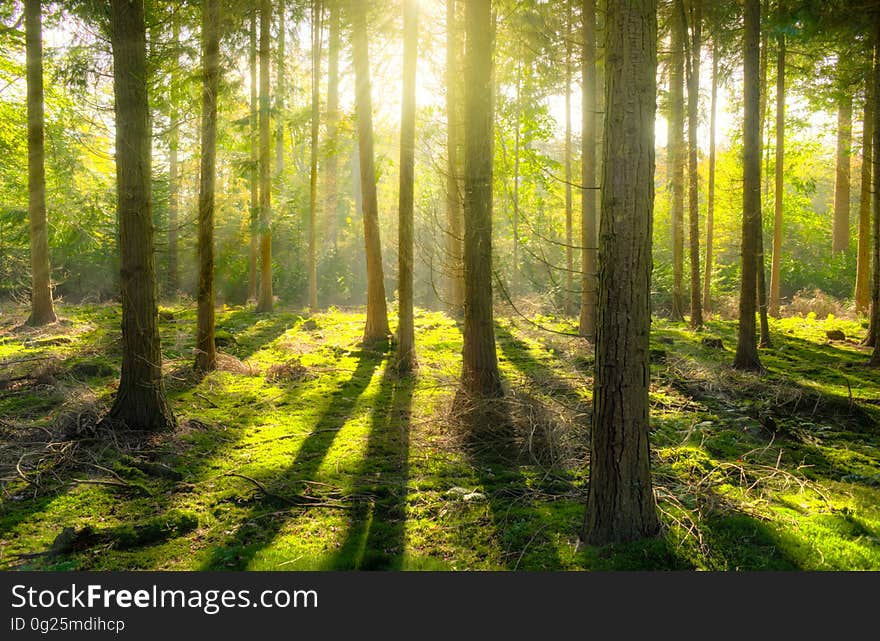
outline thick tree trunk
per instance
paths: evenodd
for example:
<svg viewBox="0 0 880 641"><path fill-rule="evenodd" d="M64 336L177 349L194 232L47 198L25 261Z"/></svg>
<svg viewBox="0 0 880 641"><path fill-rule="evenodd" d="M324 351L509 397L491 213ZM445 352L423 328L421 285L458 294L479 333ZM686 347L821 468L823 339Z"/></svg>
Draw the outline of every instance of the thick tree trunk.
<svg viewBox="0 0 880 641"><path fill-rule="evenodd" d="M566 316L573 314L574 270L573 233L572 157L572 130L571 107L572 83L572 4L574 0L567 0L566 5L567 10L566 23L565 52L565 76L566 80L565 107L565 132L564 155L565 190L565 241L566 271L563 309Z"/></svg>
<svg viewBox="0 0 880 641"><path fill-rule="evenodd" d="M850 196L852 120L852 96L848 93L839 99L838 108L837 142L836 161L836 174L834 198L834 211L832 249L834 253L844 252L849 248L850 234Z"/></svg>
<svg viewBox="0 0 880 641"><path fill-rule="evenodd" d="M253 8L250 13L249 48L250 94L250 116L249 139L250 160L249 179L250 205L249 217L250 243L249 264L248 301L256 301L258 288L259 224L260 217L259 212L258 153L258 147L257 54L257 9Z"/></svg>
<svg viewBox="0 0 880 641"><path fill-rule="evenodd" d="M317 231L318 151L318 143L320 108L321 44L323 4L320 0L312 0L312 54L311 59L312 65L311 88L310 175L310 188L308 234L308 297L310 310L314 312L318 310L317 279Z"/></svg>
<svg viewBox="0 0 880 641"><path fill-rule="evenodd" d="M780 288L782 233L784 190L784 150L785 128L785 60L786 52L784 34L777 37L778 44L777 59L776 116L775 184L775 198L773 238L769 301L769 314L778 318L780 314Z"/></svg>
<svg viewBox="0 0 880 641"><path fill-rule="evenodd" d="M762 370L756 340L757 239L760 232L761 203L760 110L760 78L759 74L760 36L760 0L745 0L745 30L743 44L744 66L744 97L743 164L744 169L743 196L743 212L738 339L737 349L733 364L735 368L746 370Z"/></svg>
<svg viewBox="0 0 880 641"><path fill-rule="evenodd" d="M870 254L871 238L871 211L872 147L874 111L876 107L873 83L869 73L865 85L866 96L865 101L863 123L862 156L857 263L857 269L854 299L857 312L864 315L869 312L871 298L870 279L871 258Z"/></svg>
<svg viewBox="0 0 880 641"><path fill-rule="evenodd" d="M688 62L688 142L689 154L688 158L689 192L688 196L689 218L690 296L690 304L691 310L690 325L694 330L703 326L700 279L699 214L698 144L700 68L702 39L701 35L702 21L702 0L688 0L691 28L691 37L690 58Z"/></svg>
<svg viewBox="0 0 880 641"><path fill-rule="evenodd" d="M608 0L606 19L606 98L599 285L599 315L597 327L594 396L589 485L584 539L594 545L633 540L656 535L660 526L653 494L650 471L649 424L649 362L651 251L654 180L654 126L656 91L656 5L654 0Z"/></svg>
<svg viewBox="0 0 880 641"><path fill-rule="evenodd" d="M199 264L197 330L195 370L203 373L216 369L216 357L214 335L215 324L214 301L214 251L213 244L214 222L217 115L217 100L220 76L219 63L220 0L204 0L202 22L203 78L201 126L201 158L198 215L198 260Z"/></svg>
<svg viewBox="0 0 880 641"><path fill-rule="evenodd" d="M465 16L466 31L465 68L465 105L464 132L465 146L464 251L464 270L465 282L463 363L461 385L466 394L486 398L499 397L503 394L494 339L492 283L492 231L493 127L494 118L492 78L494 31L490 0L467 0Z"/></svg>
<svg viewBox="0 0 880 641"><path fill-rule="evenodd" d="M356 104L362 198L367 275L367 309L364 341L385 340L390 333L388 324L377 205L376 178L374 168L373 135L371 89L365 3L355 1L350 3L352 30L353 63L356 81Z"/></svg>
<svg viewBox="0 0 880 641"><path fill-rule="evenodd" d="M596 115L596 0L583 0L582 112L582 170L581 174L582 190L581 216L582 273L579 330L580 335L592 341L595 336L598 298L597 287L597 218Z"/></svg>
<svg viewBox="0 0 880 641"><path fill-rule="evenodd" d="M42 37L40 0L25 0L27 109L29 232L32 286L31 299L31 311L27 324L37 326L56 321L51 292L46 202L44 136L44 110L42 64Z"/></svg>
<svg viewBox="0 0 880 641"><path fill-rule="evenodd" d="M331 1L329 7L328 76L326 126L326 134L329 150L325 163L326 209L325 215L326 221L326 239L334 254L337 250L338 240L338 208L337 185L338 163L337 155L339 112L339 61L340 39L340 13L337 1Z"/></svg>
<svg viewBox="0 0 880 641"><path fill-rule="evenodd" d="M671 211L671 221L673 264L672 317L675 321L684 319L683 270L684 224L684 201L685 197L684 178L685 155L684 151L684 38L683 25L681 19L672 19L671 30L670 102L670 118L667 144L672 196ZM680 0L676 0L673 11L677 11Z"/></svg>
<svg viewBox="0 0 880 641"><path fill-rule="evenodd" d="M461 25L457 7L461 4L460 0L447 0L446 82L447 94L446 106L447 114L447 164L446 209L448 230L446 235L447 293L449 305L453 314L460 315L463 311L464 299L463 242L462 198L463 136L462 108L463 94L461 81L463 42Z"/></svg>
<svg viewBox="0 0 880 641"><path fill-rule="evenodd" d="M174 61L171 74L169 104L169 202L168 225L168 271L166 280L167 296L176 297L179 290L179 262L178 258L179 232L179 187L180 175L178 155L179 139L179 111L177 105L178 98L176 88L180 80L179 60L180 34L180 21L179 14L175 11L172 21L172 42Z"/></svg>
<svg viewBox="0 0 880 641"><path fill-rule="evenodd" d="M270 215L271 217L270 124L269 104L270 96L269 88L270 78L270 30L272 13L270 0L261 0L260 5L259 70L260 75L259 92L259 172L260 192L259 196L260 260L260 278L259 293L256 311L261 313L272 312L273 306Z"/></svg>
<svg viewBox="0 0 880 641"><path fill-rule="evenodd" d="M710 117L708 182L706 230L706 248L705 269L703 283L703 310L708 313L711 309L711 281L713 269L714 216L715 196L716 150L717 104L718 69L718 42L713 40L712 49L712 79Z"/></svg>
<svg viewBox="0 0 880 641"><path fill-rule="evenodd" d="M407 373L416 366L413 299L413 243L415 122L416 102L416 76L418 37L418 0L404 0L403 96L402 100L400 158L398 263L399 291L399 313L397 355L396 364L399 373Z"/></svg>
<svg viewBox="0 0 880 641"><path fill-rule="evenodd" d="M122 365L120 381L109 419L123 423L127 428L148 430L174 428L175 420L166 398L161 368L162 356L158 328L151 192L151 148L147 86L146 44L143 0L112 0L110 4L116 123L116 150L119 241L121 260L122 336Z"/></svg>

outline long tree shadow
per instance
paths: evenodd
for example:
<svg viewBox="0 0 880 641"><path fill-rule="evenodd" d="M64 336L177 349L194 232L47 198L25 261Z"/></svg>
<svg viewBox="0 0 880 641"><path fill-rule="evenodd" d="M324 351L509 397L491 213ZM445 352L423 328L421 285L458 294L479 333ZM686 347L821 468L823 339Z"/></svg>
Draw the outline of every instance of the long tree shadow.
<svg viewBox="0 0 880 641"><path fill-rule="evenodd" d="M273 495L280 496L299 494L303 489L303 481L313 479L340 430L353 414L359 399L369 385L374 373L384 358L385 352L366 348L361 351L356 368L349 379L333 392L329 405L300 446L292 464L274 479L259 479ZM287 518L277 518L263 521L258 529L245 526L262 514L267 506L279 502L274 498L268 496L254 502L234 535L224 543L212 550L210 557L204 564L202 569L245 569L258 552L269 545L278 534L286 521L298 508L294 508Z"/></svg>
<svg viewBox="0 0 880 641"><path fill-rule="evenodd" d="M242 360L246 359L271 342L295 326L303 319L300 315L290 312L277 312L268 316L256 315L253 311L241 309L224 315L217 320L217 333L224 337L217 342L234 341L233 345L228 345L223 348ZM231 335L230 339L223 335L227 332Z"/></svg>
<svg viewBox="0 0 880 641"><path fill-rule="evenodd" d="M412 376L399 378L393 367L387 366L371 414L370 432L363 462L354 487L355 494L364 497L350 513L347 534L338 551L328 564L330 569L401 570L404 558L411 409L416 379Z"/></svg>

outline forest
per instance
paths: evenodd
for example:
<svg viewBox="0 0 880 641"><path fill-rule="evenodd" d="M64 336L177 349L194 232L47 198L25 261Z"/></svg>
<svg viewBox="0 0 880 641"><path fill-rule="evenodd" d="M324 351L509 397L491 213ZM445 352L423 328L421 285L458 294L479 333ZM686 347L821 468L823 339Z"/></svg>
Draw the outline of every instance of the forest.
<svg viewBox="0 0 880 641"><path fill-rule="evenodd" d="M9 0L0 11L0 570L711 570L880 570L880 199L880 0Z"/></svg>

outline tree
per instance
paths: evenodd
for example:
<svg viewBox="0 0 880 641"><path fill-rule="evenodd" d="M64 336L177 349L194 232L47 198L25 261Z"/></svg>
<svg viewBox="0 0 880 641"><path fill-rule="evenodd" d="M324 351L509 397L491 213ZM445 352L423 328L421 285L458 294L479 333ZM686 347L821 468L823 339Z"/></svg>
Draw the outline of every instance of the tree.
<svg viewBox="0 0 880 641"><path fill-rule="evenodd" d="M263 313L272 311L273 305L270 216L271 212L270 138L269 90L270 76L270 30L272 13L270 0L260 0L259 71L260 76L259 91L259 215L260 243L259 251L260 273L259 294L256 310Z"/></svg>
<svg viewBox="0 0 880 641"><path fill-rule="evenodd" d="M573 0L566 0L565 46L565 118L564 151L565 209L565 253L566 261L564 307L565 315L571 314L573 309L572 298L574 290L573 220L572 165L572 130L571 107L573 66L572 55L572 6Z"/></svg>
<svg viewBox="0 0 880 641"><path fill-rule="evenodd" d="M633 540L658 534L659 522L651 484L649 436L649 363L651 252L654 176L654 127L656 92L656 4L654 0L607 0L605 39L606 63L606 111L603 156L601 240L599 251L599 294L589 486L584 540L593 545Z"/></svg>
<svg viewBox="0 0 880 641"><path fill-rule="evenodd" d="M769 330L767 285L766 278L763 227L763 213L758 216L757 224L754 230L755 235L756 271L756 299L759 321L759 338L758 347L763 348L770 348L772 344ZM764 159L764 133L765 129L768 97L768 85L767 80L769 65L769 35L765 30L760 37L759 108L759 145L758 149L759 167ZM769 189L769 154L766 155L767 167L764 174L763 193L767 193ZM763 0L763 7L768 6L769 0Z"/></svg>
<svg viewBox="0 0 880 641"><path fill-rule="evenodd" d="M786 47L784 34L780 33L777 37L778 48L777 53L776 121L775 182L774 205L774 217L770 285L768 312L775 317L779 317L780 311L780 289L783 205L784 187L784 150L785 128L785 69Z"/></svg>
<svg viewBox="0 0 880 641"><path fill-rule="evenodd" d="M26 324L36 326L48 324L56 321L51 291L46 202L44 135L44 116L41 13L40 0L25 0L27 107L28 185L28 209L32 291L31 296L31 312Z"/></svg>
<svg viewBox="0 0 880 641"><path fill-rule="evenodd" d="M689 218L690 288L690 305L691 309L690 326L695 329L702 327L703 323L700 282L699 219L699 185L697 133L699 121L699 101L702 17L702 0L689 0L687 4L691 28L690 54L687 61L688 103L688 165L689 189L688 196ZM688 20L682 6L683 29L685 33Z"/></svg>
<svg viewBox="0 0 880 641"><path fill-rule="evenodd" d="M491 0L468 0L465 11L466 39L464 66L465 73L464 128L465 148L464 247L464 338L461 384L463 390L478 398L500 397L503 393L495 346L492 301L492 216L493 152L493 56L494 34Z"/></svg>
<svg viewBox="0 0 880 641"><path fill-rule="evenodd" d="M705 269L703 283L703 309L708 313L711 309L711 282L713 267L714 217L715 202L716 150L717 105L719 45L716 39L712 42L712 75L710 117L707 201L706 232L706 248Z"/></svg>
<svg viewBox="0 0 880 641"><path fill-rule="evenodd" d="M178 251L179 239L179 208L180 204L179 191L180 174L178 154L179 142L180 116L178 106L178 98L174 89L180 80L179 58L180 34L180 18L176 10L172 19L172 35L173 61L170 81L169 112L169 176L168 235L168 258L167 295L176 296L180 287Z"/></svg>
<svg viewBox="0 0 880 641"><path fill-rule="evenodd" d="M461 112L462 95L461 72L462 40L457 8L461 0L447 0L446 28L447 32L446 51L446 79L447 145L446 210L448 230L446 236L446 250L449 306L454 314L460 314L464 304L464 284L462 258L462 200L461 177L463 142L463 126Z"/></svg>
<svg viewBox="0 0 880 641"><path fill-rule="evenodd" d="M684 43L685 35L682 20L673 15L671 22L671 58L669 78L670 106L670 115L667 146L672 198L671 211L673 266L672 316L675 320L682 320L684 316L683 270L684 220L684 93ZM674 0L673 13L678 11L680 0Z"/></svg>
<svg viewBox="0 0 880 641"><path fill-rule="evenodd" d="M120 383L108 418L125 424L129 429L147 430L173 428L176 421L166 398L161 368L162 354L158 329L151 193L151 148L147 86L146 35L143 0L111 0L110 7L116 129L117 200L121 267L122 330L122 363Z"/></svg>
<svg viewBox="0 0 880 641"><path fill-rule="evenodd" d="M374 164L371 86L370 76L365 3L354 1L349 4L351 21L353 66L355 71L356 101L360 178L361 183L367 275L367 306L364 342L387 339L390 332L388 324L378 216L378 210Z"/></svg>
<svg viewBox="0 0 880 641"><path fill-rule="evenodd" d="M311 104L311 118L310 139L311 143L310 158L310 184L308 238L308 293L310 310L314 312L318 310L317 261L317 237L316 232L317 216L318 158L318 143L320 102L319 97L320 91L321 43L323 4L320 0L312 0L312 17L311 21L312 49Z"/></svg>
<svg viewBox="0 0 880 641"><path fill-rule="evenodd" d="M836 178L834 194L834 211L832 245L832 251L836 253L845 251L849 247L850 233L849 222L850 206L851 150L852 128L852 95L847 89L842 89L838 95L837 108L838 121L837 126ZM838 70L843 63L838 62Z"/></svg>
<svg viewBox="0 0 880 641"><path fill-rule="evenodd" d="M400 161L399 214L399 233L398 244L399 266L398 270L399 284L398 290L399 308L397 359L396 364L399 373L411 372L416 363L415 348L413 298L413 237L414 181L416 86L416 72L418 37L418 9L417 0L404 0L403 94L402 99Z"/></svg>
<svg viewBox="0 0 880 641"><path fill-rule="evenodd" d="M758 355L756 339L757 251L757 240L761 223L761 175L759 98L760 86L759 62L760 48L760 0L745 0L744 7L743 72L744 96L743 147L743 212L741 258L741 275L737 348L733 365L737 369L761 371L762 367Z"/></svg>
<svg viewBox="0 0 880 641"><path fill-rule="evenodd" d="M337 247L338 221L337 178L337 132L339 120L339 60L340 38L340 13L338 0L333 0L329 4L328 71L328 79L326 121L326 136L329 146L325 167L326 203L326 223L327 239L335 254Z"/></svg>
<svg viewBox="0 0 880 641"><path fill-rule="evenodd" d="M870 361L871 366L880 367L880 197L876 197L880 192L880 108L875 108L873 116L873 148L872 152L873 176L872 181L875 197L873 201L873 241L872 245L873 273L871 317L868 342L874 347ZM873 91L875 98L880 95L880 13L874 15L874 47L872 71Z"/></svg>
<svg viewBox="0 0 880 641"><path fill-rule="evenodd" d="M255 6L249 13L249 50L250 96L249 149L250 153L249 176L250 209L249 216L250 244L249 261L248 300L257 300L258 290L259 225L260 217L259 192L258 122L257 75L257 10Z"/></svg>
<svg viewBox="0 0 880 641"><path fill-rule="evenodd" d="M579 322L579 334L591 341L595 337L597 306L597 228L596 158L596 0L584 0L583 7L582 109L582 209L581 232L582 258L581 308Z"/></svg>
<svg viewBox="0 0 880 641"><path fill-rule="evenodd" d="M204 0L202 12L203 84L202 95L200 181L198 208L198 261L199 265L197 331L195 370L202 373L216 369L216 355L214 335L214 237L215 171L217 120L217 100L220 76L219 64L220 14L219 0Z"/></svg>
<svg viewBox="0 0 880 641"><path fill-rule="evenodd" d="M857 260L856 282L854 300L857 312L864 314L869 312L871 295L869 279L870 269L871 213L871 179L873 122L876 98L870 68L866 74L865 85L865 100L863 122L862 157ZM870 64L872 56L868 55L868 59Z"/></svg>

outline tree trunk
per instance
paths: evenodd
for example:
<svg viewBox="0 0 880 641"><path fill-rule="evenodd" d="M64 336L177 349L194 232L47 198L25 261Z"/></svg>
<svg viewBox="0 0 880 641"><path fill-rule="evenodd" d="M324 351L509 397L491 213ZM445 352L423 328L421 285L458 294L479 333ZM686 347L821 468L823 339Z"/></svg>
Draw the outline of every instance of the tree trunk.
<svg viewBox="0 0 880 641"><path fill-rule="evenodd" d="M761 192L759 216L756 231L756 287L757 305L759 316L759 348L771 348L767 307L767 290L764 247L763 224L763 196L769 192L769 154L767 154L765 168L763 174L763 192ZM760 54L759 120L760 124L759 165L765 160L764 149L770 145L765 143L764 133L767 128L767 117L768 88L767 77L769 66L769 34L765 32L761 35ZM766 11L769 4L769 0L763 0L762 8Z"/></svg>
<svg viewBox="0 0 880 641"><path fill-rule="evenodd" d="M146 37L143 0L111 0L110 7L116 122L116 151L119 242L121 256L122 358L121 378L109 418L122 423L129 429L147 430L173 428L175 420L166 398L161 368L162 356L158 326L151 190L151 148L147 86Z"/></svg>
<svg viewBox="0 0 880 641"><path fill-rule="evenodd" d="M283 182L284 168L284 131L286 84L286 29L285 0L280 0L278 4L278 31L276 51L276 81L275 104L276 110L275 125L276 129L275 136L275 170L276 188L280 188Z"/></svg>
<svg viewBox="0 0 880 641"><path fill-rule="evenodd" d="M775 199L772 255L769 302L769 313L778 318L780 314L780 287L782 231L784 192L784 149L785 127L785 60L786 52L784 35L779 35L777 39L778 44L777 59L776 118L775 182Z"/></svg>
<svg viewBox="0 0 880 641"><path fill-rule="evenodd" d="M670 119L668 133L668 150L672 196L671 211L671 220L673 264L672 319L677 320L684 320L683 269L684 215L684 93L684 35L681 20L673 18L670 30L671 34L670 103ZM680 0L676 0L675 11Z"/></svg>
<svg viewBox="0 0 880 641"><path fill-rule="evenodd" d="M270 132L269 96L270 70L270 30L272 13L270 0L261 0L260 6L259 70L260 74L259 93L259 173L260 192L259 196L260 260L260 279L259 294L256 311L260 313L271 312L273 308L270 217L271 213Z"/></svg>
<svg viewBox="0 0 880 641"><path fill-rule="evenodd" d="M871 295L869 277L870 272L871 218L871 179L873 123L873 113L876 107L873 83L869 72L866 79L865 88L866 97L865 101L863 123L862 158L859 216L859 227L857 261L857 270L854 300L857 312L861 314L868 314Z"/></svg>
<svg viewBox="0 0 880 641"><path fill-rule="evenodd" d="M850 183L850 171L852 127L852 97L850 93L840 97L838 104L837 150L836 157L836 174L834 198L834 212L832 250L835 253L846 251L849 247Z"/></svg>
<svg viewBox="0 0 880 641"><path fill-rule="evenodd" d="M219 0L204 0L202 21L203 72L200 185L198 211L198 259L199 265L197 331L195 370L202 373L214 370L216 366L216 357L214 335L214 252L213 245L214 223L217 116L217 102L220 74L219 65L220 11Z"/></svg>
<svg viewBox="0 0 880 641"><path fill-rule="evenodd" d="M32 283L31 310L27 325L38 326L56 321L51 292L46 203L44 136L44 110L42 64L42 37L40 0L25 0L27 109L29 232Z"/></svg>
<svg viewBox="0 0 880 641"><path fill-rule="evenodd" d="M463 364L461 384L464 391L473 396L485 398L499 397L503 395L494 338L492 283L492 211L493 157L493 83L492 79L494 31L490 0L468 0L465 13L466 42L464 66L465 74L465 116L464 121L465 163L464 234L464 272L465 280Z"/></svg>
<svg viewBox="0 0 880 641"><path fill-rule="evenodd" d="M657 535L660 526L652 489L650 468L649 425L649 364L651 249L654 179L654 128L656 89L656 4L654 0L608 0L606 18L606 115L605 122L598 313L589 487L584 533L585 541L594 545L622 542Z"/></svg>
<svg viewBox="0 0 880 641"><path fill-rule="evenodd" d="M447 166L446 209L448 229L446 236L446 247L448 290L448 298L452 313L458 315L462 313L464 302L464 280L462 251L463 247L462 194L463 139L462 104L463 99L461 82L463 41L457 8L461 3L457 0L447 0L446 84L447 92L446 108L447 112Z"/></svg>
<svg viewBox="0 0 880 641"><path fill-rule="evenodd" d="M175 11L172 21L172 42L174 61L170 80L169 111L169 201L168 228L168 272L166 280L167 294L176 298L180 287L179 280L178 240L179 234L179 185L180 175L178 155L180 122L179 117L177 87L180 82L179 56L180 40L180 21L179 14Z"/></svg>
<svg viewBox="0 0 880 641"><path fill-rule="evenodd" d="M512 267L513 283L518 282L519 276L518 272L519 264L519 197L521 141L521 101L522 67L520 62L516 71L514 126L514 157L512 230L513 240L512 253L513 269Z"/></svg>
<svg viewBox="0 0 880 641"><path fill-rule="evenodd" d="M718 45L717 40L713 40L712 49L712 86L711 91L709 157L706 232L706 248L705 269L703 283L703 310L708 313L711 309L711 281L713 270L714 213L715 197L716 147L717 105L718 65Z"/></svg>
<svg viewBox="0 0 880 641"><path fill-rule="evenodd" d="M363 337L365 342L387 339L390 332L388 325L380 238L374 160L371 89L365 3L355 1L350 3L352 30L353 63L356 81L356 104L362 198L367 275L367 318Z"/></svg>
<svg viewBox="0 0 880 641"><path fill-rule="evenodd" d="M701 302L700 273L699 221L699 195L698 144L700 67L702 40L701 36L702 18L702 0L688 0L691 28L691 48L688 63L688 139L689 154L688 161L689 185L688 203L689 209L690 299L691 314L690 325L693 329L702 328L703 322Z"/></svg>
<svg viewBox="0 0 880 641"><path fill-rule="evenodd" d="M308 234L308 287L309 307L312 312L318 311L317 288L317 215L318 141L320 110L319 90L320 90L321 43L323 4L320 0L312 0L312 47L311 104L311 122L310 141L311 145L310 162L310 188Z"/></svg>
<svg viewBox="0 0 880 641"><path fill-rule="evenodd" d="M596 140L596 0L583 0L583 50L582 73L582 176L581 231L582 261L581 304L579 324L579 334L591 341L595 338L597 307L597 239Z"/></svg>
<svg viewBox="0 0 880 641"><path fill-rule="evenodd" d="M572 151L572 130L571 107L572 83L572 4L573 0L567 0L566 5L567 10L566 23L565 50L565 78L566 82L565 105L565 132L564 155L565 189L565 241L566 271L563 309L566 316L573 314L574 271L573 236Z"/></svg>
<svg viewBox="0 0 880 641"><path fill-rule="evenodd" d="M249 219L250 243L248 291L248 301L257 301L258 274L257 270L259 251L259 194L258 171L258 125L257 78L257 29L256 25L257 9L253 8L250 13L249 48L250 92L250 116L249 139L250 158L249 179L250 203Z"/></svg>
<svg viewBox="0 0 880 641"><path fill-rule="evenodd" d="M334 0L329 3L329 18L330 22L328 48L328 77L326 127L326 136L329 149L326 160L325 180L326 192L326 239L334 254L337 250L338 236L338 208L337 185L338 163L337 157L339 110L339 60L340 38L340 22L338 2Z"/></svg>
<svg viewBox="0 0 880 641"><path fill-rule="evenodd" d="M871 366L880 366L880 200L877 196L880 192L880 108L875 108L873 116L873 147L872 154L873 174L872 183L875 196L873 202L873 273L871 319L869 331L869 344L874 347L870 361ZM874 21L873 93L874 97L880 96L880 16L875 16Z"/></svg>
<svg viewBox="0 0 880 641"><path fill-rule="evenodd" d="M399 289L399 313L397 355L396 365L399 373L409 373L416 365L414 327L413 292L413 247L415 122L416 102L416 71L418 40L418 0L404 0L403 94L402 98L400 160L398 264Z"/></svg>
<svg viewBox="0 0 880 641"><path fill-rule="evenodd" d="M760 229L761 203L760 110L760 77L759 73L760 37L760 0L744 0L745 28L743 44L744 68L743 192L743 215L741 261L741 279L737 349L733 365L737 369L761 371L762 367L757 352L756 334L757 240Z"/></svg>

